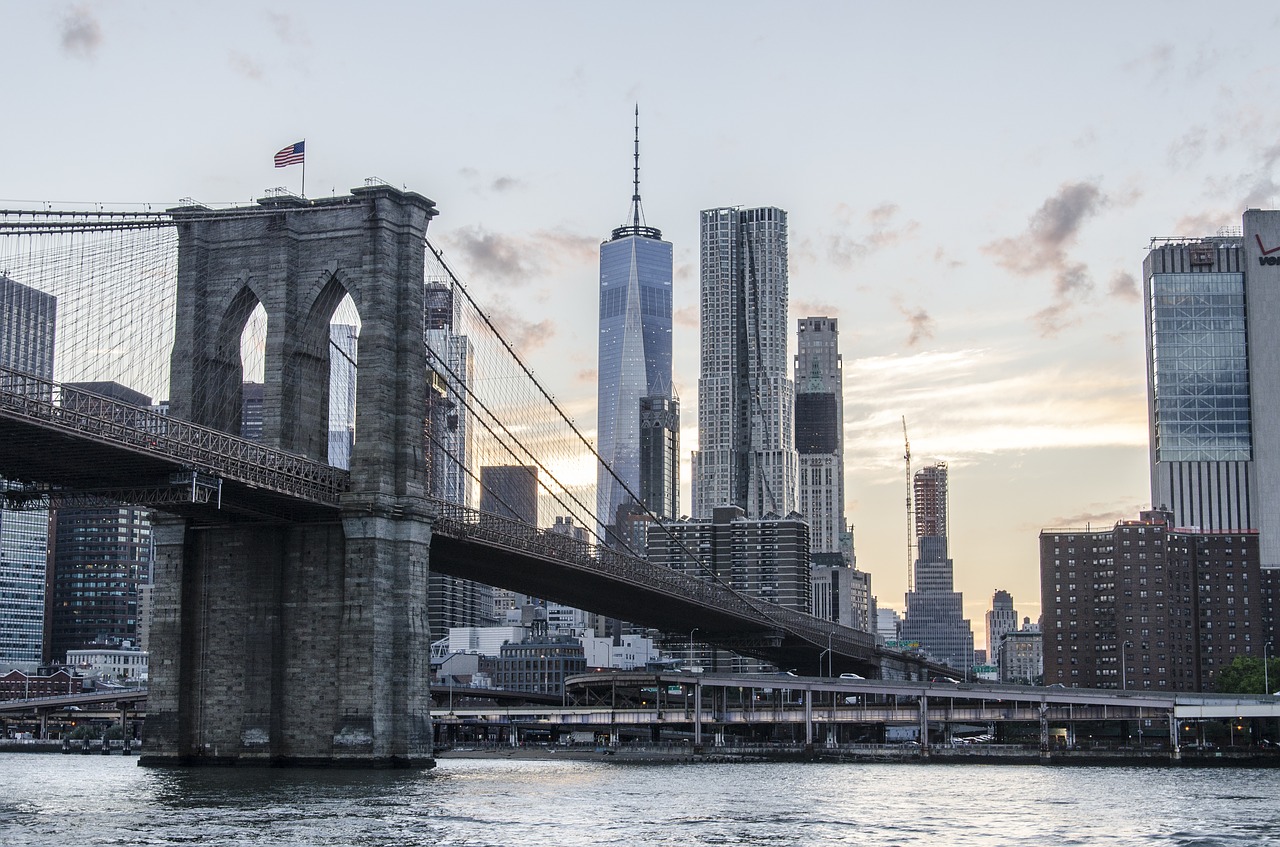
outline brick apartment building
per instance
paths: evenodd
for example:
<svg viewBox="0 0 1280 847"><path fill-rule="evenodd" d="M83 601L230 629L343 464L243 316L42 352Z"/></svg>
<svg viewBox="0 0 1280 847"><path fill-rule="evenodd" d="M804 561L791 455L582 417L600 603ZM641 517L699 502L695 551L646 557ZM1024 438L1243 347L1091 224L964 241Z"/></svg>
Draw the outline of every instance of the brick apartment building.
<svg viewBox="0 0 1280 847"><path fill-rule="evenodd" d="M1271 634L1263 603L1263 573L1259 564L1259 537L1256 531L1207 532L1172 526L1172 513L1150 509L1133 521L1121 521L1108 530L1045 529L1040 536L1045 683L1078 687L1201 691L1212 690L1217 672L1239 656L1261 656Z"/></svg>

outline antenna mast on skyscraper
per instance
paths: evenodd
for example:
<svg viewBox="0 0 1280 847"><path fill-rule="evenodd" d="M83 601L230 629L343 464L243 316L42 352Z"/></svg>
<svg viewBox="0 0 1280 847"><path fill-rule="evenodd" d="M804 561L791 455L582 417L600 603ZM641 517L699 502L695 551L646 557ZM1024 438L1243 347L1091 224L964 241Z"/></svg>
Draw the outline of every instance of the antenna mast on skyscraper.
<svg viewBox="0 0 1280 847"><path fill-rule="evenodd" d="M612 238L616 239L633 236L646 238L661 239L661 230L648 226L643 223L644 216L639 186L639 117L638 103L634 109L635 118L634 146L633 159L633 192L629 213L622 226L615 228L612 233Z"/></svg>
<svg viewBox="0 0 1280 847"><path fill-rule="evenodd" d="M907 533L906 547L907 551L907 592L914 591L914 537L915 529L913 517L913 498L911 458L911 453L905 417L903 415L902 420L904 439L904 456L906 480L906 511Z"/></svg>
<svg viewBox="0 0 1280 847"><path fill-rule="evenodd" d="M637 228L640 226L641 210L641 201L639 187L639 146L638 123L638 102L635 107L634 165L633 192L632 204L633 220L632 225Z"/></svg>

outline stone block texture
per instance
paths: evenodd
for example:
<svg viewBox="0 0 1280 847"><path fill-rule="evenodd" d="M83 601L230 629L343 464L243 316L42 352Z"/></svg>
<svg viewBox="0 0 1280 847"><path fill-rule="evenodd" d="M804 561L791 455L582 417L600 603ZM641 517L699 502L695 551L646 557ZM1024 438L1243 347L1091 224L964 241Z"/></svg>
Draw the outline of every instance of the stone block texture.
<svg viewBox="0 0 1280 847"><path fill-rule="evenodd" d="M424 238L435 204L419 195L378 185L325 201L275 198L252 207L217 212L194 207L172 210L179 223L177 332L171 366L171 415L239 434L241 399L240 335L259 302L268 314L262 442L323 461L327 452L330 318L345 295L351 296L359 313L356 442L351 458L351 489L331 519L314 523L204 523L174 518L158 521L155 604L145 764L243 764L426 767L432 765L428 677L427 581L431 533L422 445L427 389L423 336Z"/></svg>

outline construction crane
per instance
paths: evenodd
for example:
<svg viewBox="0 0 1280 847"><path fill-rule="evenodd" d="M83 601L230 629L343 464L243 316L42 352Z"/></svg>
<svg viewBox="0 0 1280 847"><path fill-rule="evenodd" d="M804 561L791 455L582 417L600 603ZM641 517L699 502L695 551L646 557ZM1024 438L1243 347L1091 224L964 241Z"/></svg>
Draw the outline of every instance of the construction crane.
<svg viewBox="0 0 1280 847"><path fill-rule="evenodd" d="M906 492L906 527L907 531L906 540L907 564L907 592L914 591L914 535L915 531L913 505L913 486L911 462L911 453L905 416L903 416L902 421L904 440L904 453Z"/></svg>

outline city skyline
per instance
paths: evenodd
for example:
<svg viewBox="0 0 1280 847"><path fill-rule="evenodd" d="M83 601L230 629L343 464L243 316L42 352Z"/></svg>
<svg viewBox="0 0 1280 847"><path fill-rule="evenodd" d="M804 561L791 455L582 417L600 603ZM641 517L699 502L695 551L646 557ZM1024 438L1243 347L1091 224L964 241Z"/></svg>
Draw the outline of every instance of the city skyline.
<svg viewBox="0 0 1280 847"><path fill-rule="evenodd" d="M633 104L645 111L647 211L674 246L674 387L682 399L683 503L688 503L688 452L696 448L698 210L722 206L775 204L789 213L791 304L787 325L808 314L837 317L843 333L847 512L860 560L883 604L896 606L905 589L901 417L907 417L917 464L945 460L952 470L951 546L968 619L981 622L993 588L1009 589L1023 614L1038 616L1037 535L1044 526L1106 526L1150 504L1140 268L1151 236L1202 236L1239 223L1243 209L1280 202L1273 172L1280 121L1257 97L1280 72L1261 51L1241 50L1239 27L1194 27L1201 6L1175 3L1094 6L1095 11L1002 4L978 10L928 4L925 17L904 10L824 4L783 11L763 4L656 5L641 19L626 18L629 44L667 59L620 69L615 35L623 13L574 14L582 4L551 4L573 24L552 29L547 8L506 7L497 23L484 7L407 11L377 4L362 12L361 29L381 45L376 58L357 60L330 47L348 42L352 19L336 4L227 5L216 10L13 4L0 6L18 66L42 67L40 78L10 92L13 125L41 128L0 137L9 203L176 205L178 198L245 203L275 184L300 190L300 168L273 169L274 151L306 137L308 195L329 197L377 175L440 203L431 237L578 422L594 422L598 242L625 210L617 175L629 165ZM1264 37L1280 28L1273 6L1248 2L1232 12ZM721 82L748 49L770 58L770 67L742 86ZM200 77L163 73L196 64Z"/></svg>

